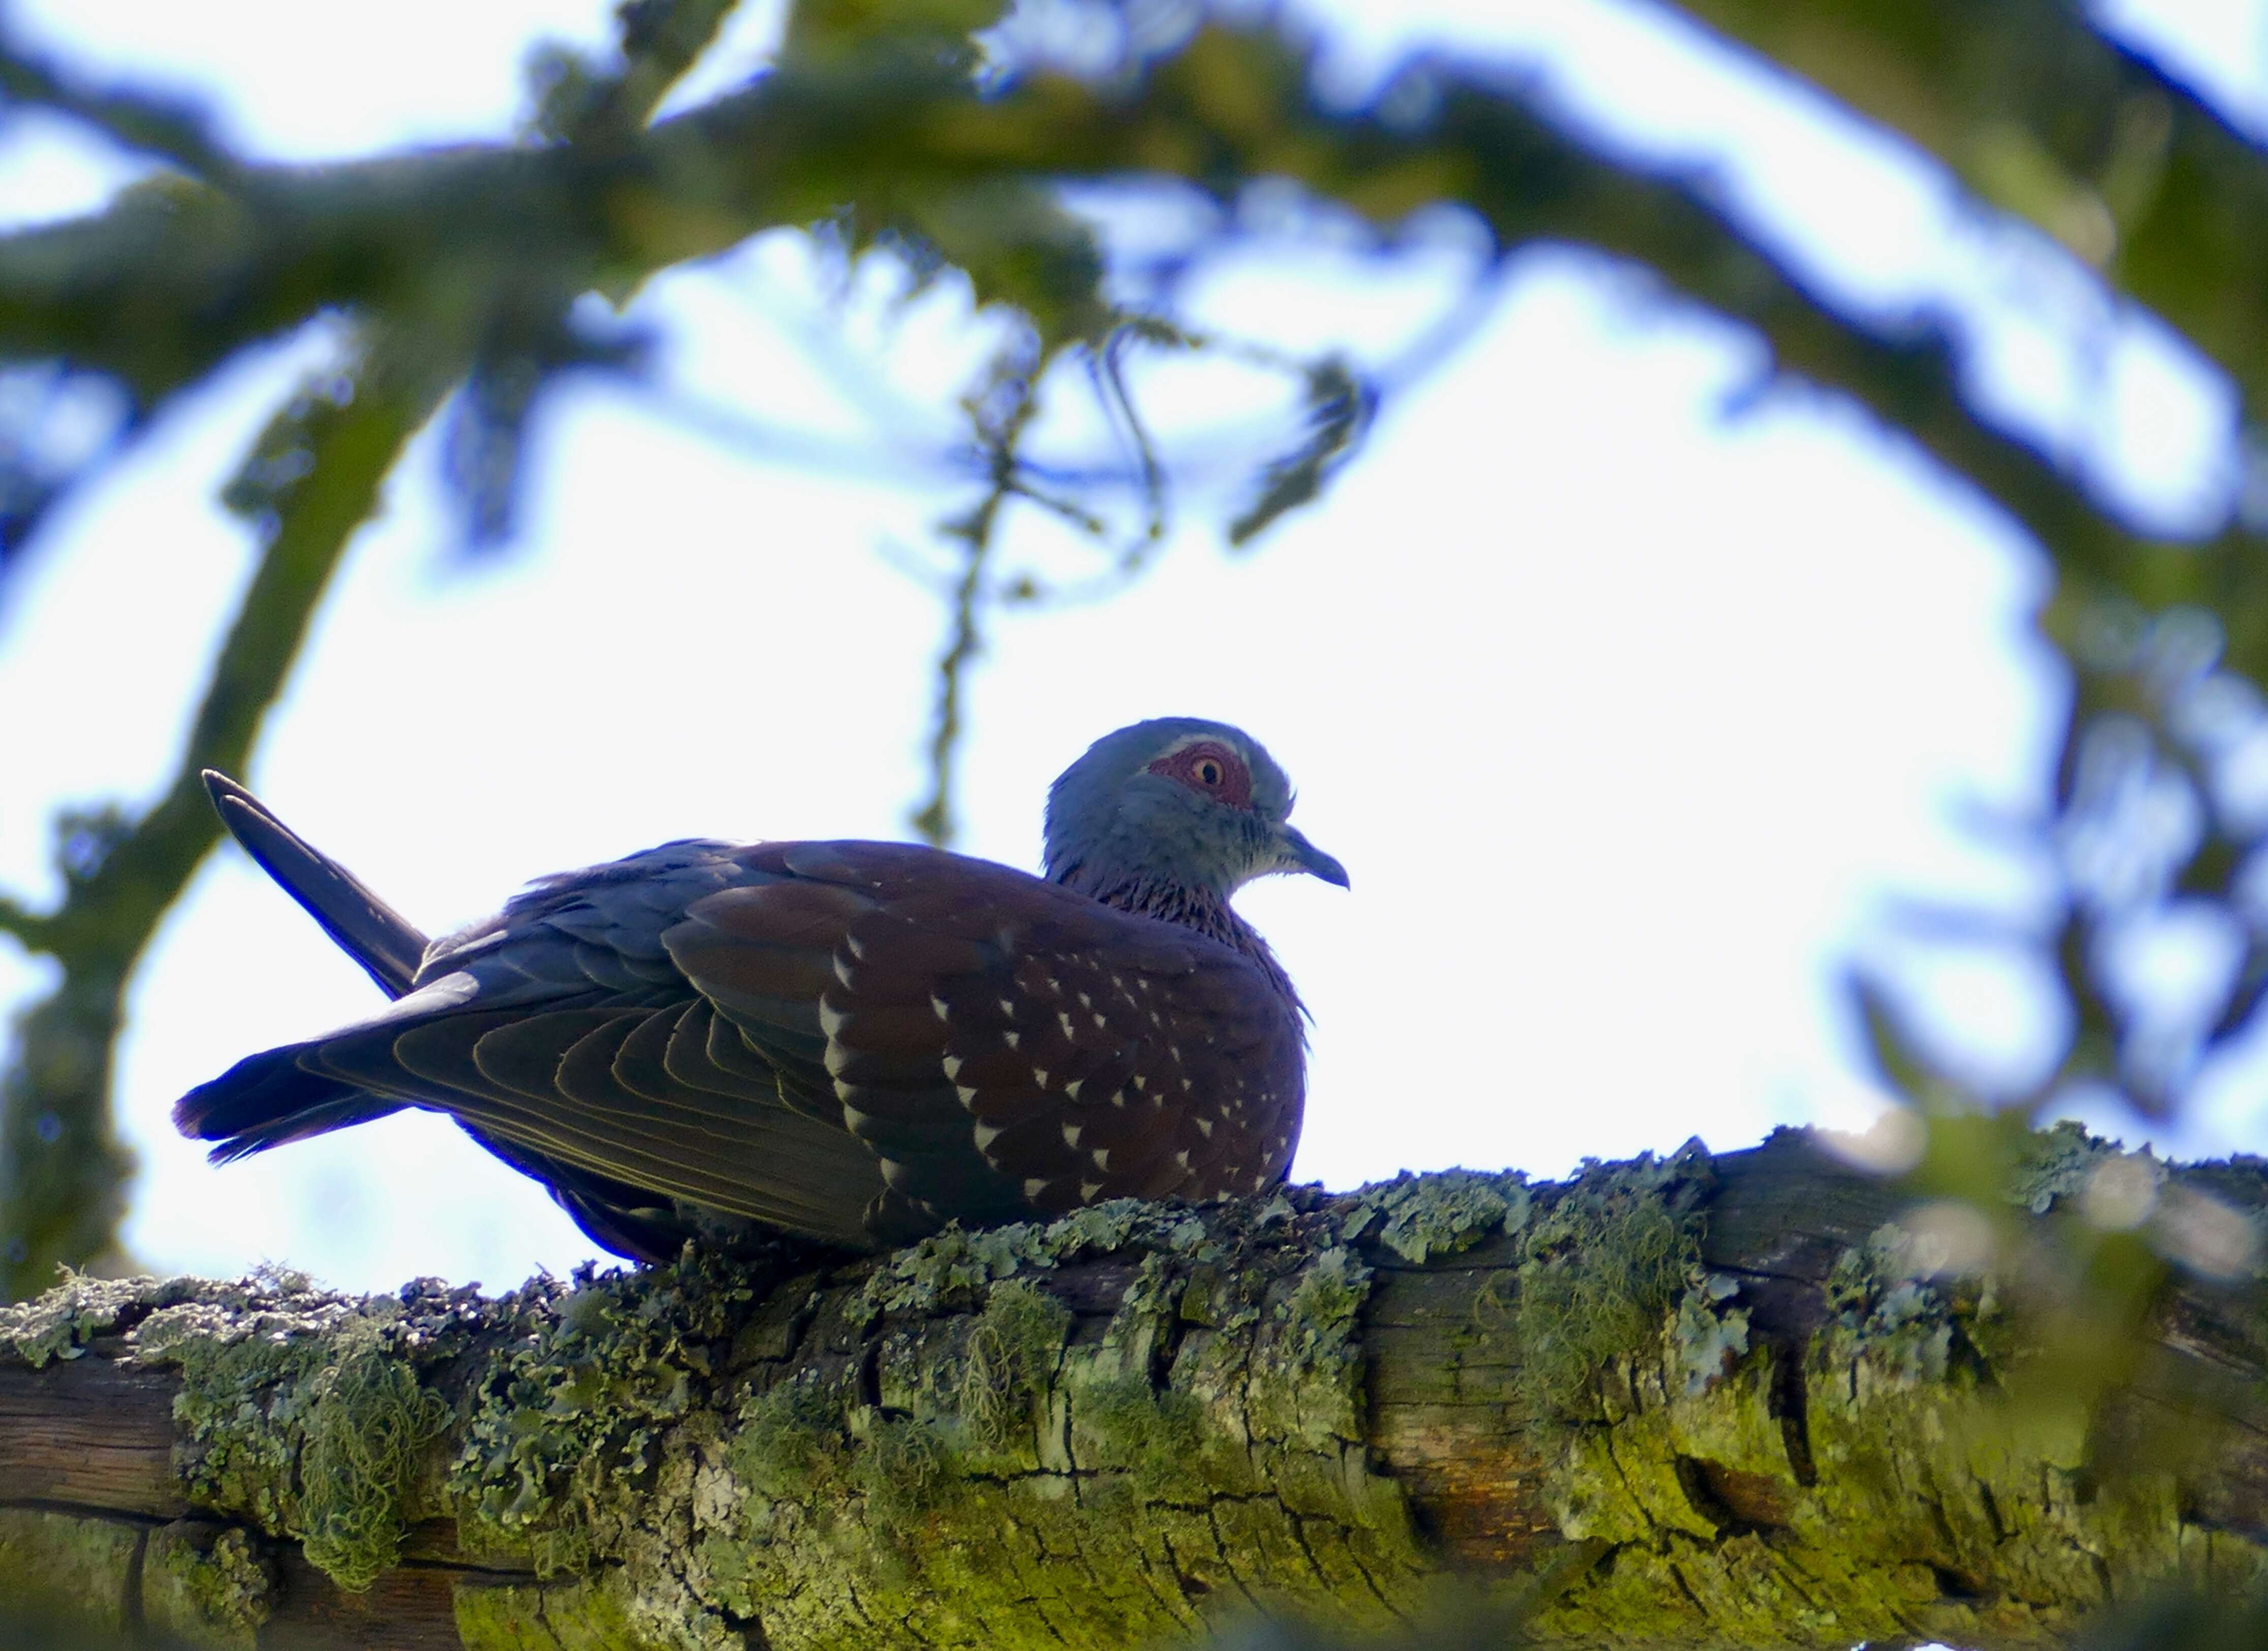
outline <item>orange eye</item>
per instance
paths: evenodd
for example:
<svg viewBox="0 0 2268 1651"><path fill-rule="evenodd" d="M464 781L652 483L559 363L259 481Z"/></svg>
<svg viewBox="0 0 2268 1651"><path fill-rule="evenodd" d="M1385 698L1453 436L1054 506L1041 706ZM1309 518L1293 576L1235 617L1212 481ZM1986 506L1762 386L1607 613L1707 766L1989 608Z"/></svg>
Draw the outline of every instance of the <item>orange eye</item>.
<svg viewBox="0 0 2268 1651"><path fill-rule="evenodd" d="M1200 783L1209 787L1216 787L1221 784L1224 777L1223 768L1218 761L1209 756L1202 759L1196 764L1195 773Z"/></svg>

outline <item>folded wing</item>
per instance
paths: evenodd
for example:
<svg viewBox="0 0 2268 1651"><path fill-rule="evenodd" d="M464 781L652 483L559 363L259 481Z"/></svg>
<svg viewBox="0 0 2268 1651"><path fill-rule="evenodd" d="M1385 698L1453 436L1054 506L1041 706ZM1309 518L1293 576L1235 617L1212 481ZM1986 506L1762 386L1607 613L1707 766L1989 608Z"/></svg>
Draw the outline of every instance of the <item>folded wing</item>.
<svg viewBox="0 0 2268 1651"><path fill-rule="evenodd" d="M660 1249L666 1209L697 1205L858 1249L897 1242L955 1219L977 1223L1062 1212L1102 1198L1250 1191L1281 1176L1292 1147L1303 1053L1295 1014L1248 958L1228 947L990 863L907 845L864 843L733 845L681 843L537 885L490 921L431 948L409 994L365 1021L249 1058L180 1101L176 1122L228 1159L416 1104L449 1113L504 1159L545 1180L595 1237L634 1255Z"/></svg>

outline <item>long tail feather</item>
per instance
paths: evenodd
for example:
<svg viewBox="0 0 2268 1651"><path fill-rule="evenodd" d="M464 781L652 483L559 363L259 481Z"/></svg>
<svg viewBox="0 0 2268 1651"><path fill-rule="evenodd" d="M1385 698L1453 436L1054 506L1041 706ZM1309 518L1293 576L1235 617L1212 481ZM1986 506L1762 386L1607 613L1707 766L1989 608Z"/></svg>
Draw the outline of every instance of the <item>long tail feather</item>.
<svg viewBox="0 0 2268 1651"><path fill-rule="evenodd" d="M343 867L291 830L249 791L219 771L207 770L202 779L223 823L240 846L395 1000L409 995L428 943L427 937ZM387 1115L405 1104L301 1065L308 1044L262 1051L180 1098L173 1115L182 1134L216 1143L210 1156L217 1164ZM539 1180L585 1234L606 1250L642 1260L660 1261L674 1256L690 1231L655 1195L464 1126L475 1140L515 1168Z"/></svg>
<svg viewBox="0 0 2268 1651"><path fill-rule="evenodd" d="M408 993L423 960L428 937L367 888L352 873L292 832L242 785L216 770L206 770L202 777L219 816L232 837L313 918L335 942L357 962L391 998Z"/></svg>

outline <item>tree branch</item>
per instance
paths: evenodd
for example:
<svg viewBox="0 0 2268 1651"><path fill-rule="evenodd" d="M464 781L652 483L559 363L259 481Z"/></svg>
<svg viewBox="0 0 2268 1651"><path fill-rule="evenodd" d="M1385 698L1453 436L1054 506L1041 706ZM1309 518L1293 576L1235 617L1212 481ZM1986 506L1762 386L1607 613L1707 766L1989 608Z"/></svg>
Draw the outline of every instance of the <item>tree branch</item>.
<svg viewBox="0 0 2268 1651"><path fill-rule="evenodd" d="M1800 0L1676 0L1683 9L1763 53L1937 155L1979 196L2036 224L2183 333L2238 381L2257 419L2268 395L2268 156L2201 98L2144 55L2106 37L2071 0L1898 0L1898 4L1820 6Z"/></svg>
<svg viewBox="0 0 2268 1651"><path fill-rule="evenodd" d="M60 983L17 1016L11 1061L0 1073L0 1300L18 1300L47 1286L59 1264L120 1266L117 1233L133 1160L116 1135L108 1100L111 1058L130 972L165 914L220 835L198 777L207 766L242 773L260 723L281 690L312 616L355 528L369 515L401 446L430 414L453 371L420 351L390 343L297 400L273 424L233 493L269 538L213 668L179 763L159 803L136 822L111 812L85 821L65 842L66 899L57 910L13 931L63 965Z"/></svg>
<svg viewBox="0 0 2268 1651"><path fill-rule="evenodd" d="M48 107L94 129L129 150L159 156L208 182L226 187L239 179L239 163L213 136L201 109L153 92L115 87L101 91L81 84L52 64L0 37L0 96L12 102Z"/></svg>
<svg viewBox="0 0 2268 1651"><path fill-rule="evenodd" d="M2058 1338L2070 1305L2040 1281L2051 1257L2134 1268L2143 1238L2094 1234L2068 1208L2109 1178L2156 1172L2066 1129L2026 1144L2017 1196L2049 1213L1977 1217L2009 1234L1994 1279L1911 1277L1946 1259L1932 1206L1886 1227L1903 1199L1786 1133L1749 1153L1597 1166L1560 1185L1451 1171L1332 1199L1310 1190L1199 1209L1122 1202L1046 1226L945 1235L879 1261L833 1265L783 1253L534 1284L498 1300L423 1280L394 1297L341 1298L285 1274L234 1284L79 1281L0 1316L0 1535L85 1614L137 1585L151 1626L195 1634L357 1614L403 1647L552 1644L535 1624L574 1620L592 1651L662 1645L1138 1644L1250 1606L1387 1625L1451 1571L1521 1600L1542 1642L1740 1647L1945 1639L1973 1647L2059 1643L2081 1618L2170 1576L2233 1588L2268 1561L2268 1332L2258 1291L2188 1278L2142 1294L2150 1339L2110 1382L2058 1387ZM2268 1179L2254 1166L2186 1170L2161 1192L2158 1244L2250 1265L2194 1238L2199 1224L2250 1235Z"/></svg>

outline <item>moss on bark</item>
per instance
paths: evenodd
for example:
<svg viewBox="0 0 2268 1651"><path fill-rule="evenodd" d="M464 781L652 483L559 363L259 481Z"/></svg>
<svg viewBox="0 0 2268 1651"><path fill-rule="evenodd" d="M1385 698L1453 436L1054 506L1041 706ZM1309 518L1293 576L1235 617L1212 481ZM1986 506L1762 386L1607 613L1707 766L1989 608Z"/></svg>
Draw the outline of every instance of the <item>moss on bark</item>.
<svg viewBox="0 0 2268 1651"><path fill-rule="evenodd" d="M454 1572L453 1636L467 1646L571 1651L689 1647L1117 1644L1161 1640L1244 1610L1382 1627L1418 1607L1433 1579L1462 1569L1528 1603L1544 1641L1594 1646L1821 1646L1941 1638L1975 1647L2057 1643L2092 1611L2174 1577L2235 1588L2261 1576L2268 1466L2242 1454L2263 1424L2264 1321L2250 1280L2176 1283L2156 1316L2158 1353L2080 1390L2055 1387L2058 1298L2029 1278L2060 1250L2011 1251L1985 1274L1932 1274L1926 1231L1893 1221L1895 1194L1829 1166L1793 1137L1751 1153L1594 1165L1561 1185L1464 1174L1407 1179L1334 1201L1305 1190L1201 1210L1111 1204L1053 1224L946 1235L875 1261L688 1255L672 1266L538 1282L498 1299L422 1281L389 1298L345 1299L284 1274L228 1284L84 1281L0 1317L0 1362L52 1386L119 1360L171 1374L176 1471L199 1517L146 1527L62 1514L13 1514L0 1551L23 1576L102 1574L85 1592L205 1645L241 1647L291 1590L291 1544L342 1586L364 1587L408 1551ZM2048 1136L2008 1220L2037 1247L2080 1233L2070 1214L2113 1157L2098 1144ZM2257 1168L2175 1173L2168 1207L2204 1197L2240 1224L2268 1199ZM2146 1401L2219 1446L2152 1454L2132 1417Z"/></svg>

